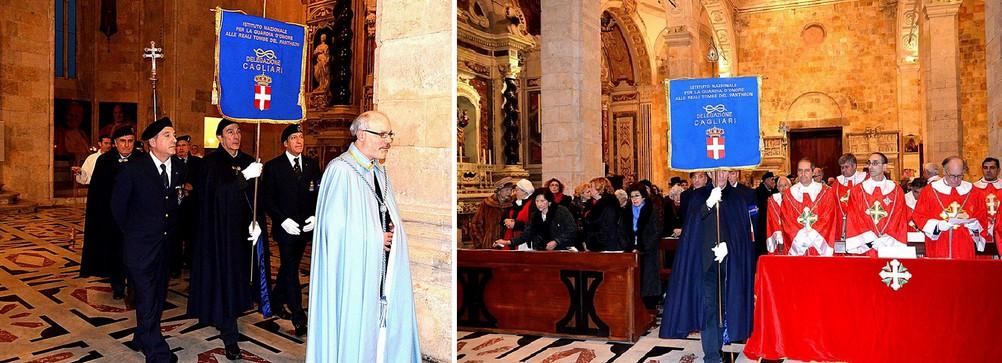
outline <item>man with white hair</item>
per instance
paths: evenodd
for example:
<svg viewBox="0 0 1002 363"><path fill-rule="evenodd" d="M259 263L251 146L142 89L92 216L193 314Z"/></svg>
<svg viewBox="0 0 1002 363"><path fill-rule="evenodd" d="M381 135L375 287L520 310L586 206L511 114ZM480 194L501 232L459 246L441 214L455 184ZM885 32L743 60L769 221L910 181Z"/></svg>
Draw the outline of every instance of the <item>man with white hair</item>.
<svg viewBox="0 0 1002 363"><path fill-rule="evenodd" d="M922 169L922 177L927 180L927 183L931 183L937 181L941 179L941 174L942 170L939 164L930 162L925 164Z"/></svg>
<svg viewBox="0 0 1002 363"><path fill-rule="evenodd" d="M943 161L944 177L931 183L921 193L915 209L913 220L917 226L926 236L926 257L961 259L974 259L976 249L983 252L985 246L984 233L987 222L987 215L985 205L984 191L973 187L972 183L963 180L966 168L966 162L958 156L950 156Z"/></svg>
<svg viewBox="0 0 1002 363"><path fill-rule="evenodd" d="M351 124L350 131L355 138L348 150L330 162L322 177L316 211L316 226L313 237L310 281L306 362L421 362L408 252L407 238L387 171L381 161L386 159L395 135L388 117L377 111L368 111L359 115Z"/></svg>

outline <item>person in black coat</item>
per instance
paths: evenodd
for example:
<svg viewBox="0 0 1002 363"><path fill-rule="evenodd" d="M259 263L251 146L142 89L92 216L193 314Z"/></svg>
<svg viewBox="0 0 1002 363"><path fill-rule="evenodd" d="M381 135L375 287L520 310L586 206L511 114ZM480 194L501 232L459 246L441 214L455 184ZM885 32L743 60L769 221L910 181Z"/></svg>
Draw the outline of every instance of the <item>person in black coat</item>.
<svg viewBox="0 0 1002 363"><path fill-rule="evenodd" d="M618 199L614 196L611 183L605 178L595 178L590 181L591 188L590 193L596 201L584 219L584 228L587 248L591 251L623 251L625 247L620 244L621 238L619 232L620 205Z"/></svg>
<svg viewBox="0 0 1002 363"><path fill-rule="evenodd" d="M531 248L537 250L565 250L574 245L576 236L576 224L572 215L566 208L555 203L553 194L548 189L535 194L534 201L537 211L532 214L530 223L521 235L511 240L501 239L495 242L495 247L516 247L527 242Z"/></svg>
<svg viewBox="0 0 1002 363"><path fill-rule="evenodd" d="M779 192L776 188L776 176L771 172L767 172L762 176L760 185L754 190L755 194L755 200L758 211L758 215L753 221L753 225L755 240L755 247L756 255L760 256L767 253L766 242L766 229L768 200L773 194Z"/></svg>
<svg viewBox="0 0 1002 363"><path fill-rule="evenodd" d="M121 171L116 180L111 198L111 211L123 237L122 248L126 270L134 292L136 327L132 342L133 347L142 351L147 362L177 362L177 357L170 349L161 333L160 322L167 292L169 244L176 239L180 191L185 181L185 166L174 155L176 142L172 125L168 118L163 118L150 124L141 136L148 141L149 153L140 154Z"/></svg>
<svg viewBox="0 0 1002 363"><path fill-rule="evenodd" d="M622 240L621 244L625 250L638 252L640 260L641 279L641 296L647 308L654 309L661 298L660 263L658 251L662 224L658 217L657 207L651 197L648 187L640 183L635 183L626 190L631 201L623 210L620 225Z"/></svg>
<svg viewBox="0 0 1002 363"><path fill-rule="evenodd" d="M315 211L317 202L321 172L318 161L302 154L304 147L303 133L298 124L291 124L282 132L282 142L286 151L266 163L261 181L261 201L272 222L272 235L279 248L281 262L272 296L272 308L280 318L291 319L297 336L306 334L307 317L302 306L302 292L300 280L299 269L306 246L312 239L312 232L316 224ZM287 312L283 305L289 307Z"/></svg>
<svg viewBox="0 0 1002 363"><path fill-rule="evenodd" d="M179 227L177 241L172 243L171 256L171 271L173 277L179 277L182 267L191 267L192 246L197 222L197 211L195 199L198 193L194 189L193 183L197 179L202 166L202 158L190 154L190 144L191 138L188 134L176 137L176 156L185 167L187 173L186 182L183 189L184 197L180 205L179 216L181 220Z"/></svg>
<svg viewBox="0 0 1002 363"><path fill-rule="evenodd" d="M220 141L220 148L205 157L199 181L194 185L198 191L198 213L199 223L196 233L187 310L188 315L198 319L200 323L216 327L224 344L227 358L234 360L240 357L241 353L237 343L239 335L236 318L251 307L256 295L261 289L259 280L251 283L252 242L259 239L261 232L260 224L252 224L253 180L261 175L263 165L247 154L240 151L241 137L239 124L224 118L217 127L216 134Z"/></svg>
<svg viewBox="0 0 1002 363"><path fill-rule="evenodd" d="M114 300L123 299L125 292L125 276L122 258L122 239L121 230L115 225L110 202L116 177L125 166L137 158L138 153L134 153L135 131L126 125L115 130L112 136L115 144L115 149L105 153L98 157L88 189L84 235L80 272L80 277L96 276L109 278Z"/></svg>

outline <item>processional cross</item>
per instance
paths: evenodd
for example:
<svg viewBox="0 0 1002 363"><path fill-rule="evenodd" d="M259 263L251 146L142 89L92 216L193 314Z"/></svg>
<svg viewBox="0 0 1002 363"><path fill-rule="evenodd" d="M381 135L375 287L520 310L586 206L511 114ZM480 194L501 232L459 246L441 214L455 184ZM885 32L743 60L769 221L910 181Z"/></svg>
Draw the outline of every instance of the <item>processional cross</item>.
<svg viewBox="0 0 1002 363"><path fill-rule="evenodd" d="M873 205L869 208L866 209L866 214L872 218L874 225L877 225L881 219L888 216L888 212L885 211L879 201L874 201Z"/></svg>
<svg viewBox="0 0 1002 363"><path fill-rule="evenodd" d="M149 79L152 85L153 111L154 120L158 119L156 83L157 83L157 59L164 58L163 49L156 46L154 41L150 41L150 48L144 48L144 52L143 57L151 59L151 75Z"/></svg>
<svg viewBox="0 0 1002 363"><path fill-rule="evenodd" d="M797 218L797 222L803 226L807 228L811 228L811 227L818 219L816 214L808 207L804 207L802 214Z"/></svg>

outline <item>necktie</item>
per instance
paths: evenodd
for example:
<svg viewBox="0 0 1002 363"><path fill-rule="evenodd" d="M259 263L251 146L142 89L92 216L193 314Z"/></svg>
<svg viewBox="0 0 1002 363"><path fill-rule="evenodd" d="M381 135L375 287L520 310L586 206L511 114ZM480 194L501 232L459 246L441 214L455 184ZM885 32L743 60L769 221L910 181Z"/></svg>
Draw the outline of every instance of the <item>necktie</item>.
<svg viewBox="0 0 1002 363"><path fill-rule="evenodd" d="M299 157L295 157L297 158L294 158L294 164L293 169L294 173L297 178L297 179L301 179L303 175L301 166L300 165L299 161Z"/></svg>
<svg viewBox="0 0 1002 363"><path fill-rule="evenodd" d="M164 189L168 189L169 185L169 181L167 172L167 168L166 164L161 164L160 167L161 167L161 171L160 176L162 180L162 184Z"/></svg>

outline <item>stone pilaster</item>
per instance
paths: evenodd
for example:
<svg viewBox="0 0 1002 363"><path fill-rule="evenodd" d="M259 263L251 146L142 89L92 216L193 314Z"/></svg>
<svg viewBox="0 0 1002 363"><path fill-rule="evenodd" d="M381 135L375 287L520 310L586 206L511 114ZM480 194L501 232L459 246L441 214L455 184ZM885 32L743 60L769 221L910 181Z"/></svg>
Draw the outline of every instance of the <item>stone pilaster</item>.
<svg viewBox="0 0 1002 363"><path fill-rule="evenodd" d="M962 1L952 0L937 0L924 5L922 12L922 18L920 42L922 47L920 52L926 99L926 159L936 163L949 155L961 155L962 135L962 123L960 119L959 42L958 11Z"/></svg>
<svg viewBox="0 0 1002 363"><path fill-rule="evenodd" d="M541 83L541 122L543 130L542 140L544 144L542 174L544 179L557 178L569 186L605 174L601 154L601 109L600 58L601 51L600 32L600 8L598 0L548 0L541 3L541 31L543 35L541 57L542 78Z"/></svg>
<svg viewBox="0 0 1002 363"><path fill-rule="evenodd" d="M388 157L388 169L395 188L409 242L413 285L422 354L435 361L446 362L451 361L454 329L453 307L455 302L452 284L453 199L451 190L456 187L453 173L455 121L454 101L455 77L454 52L456 37L451 24L455 14L450 1L379 0L376 11L376 45L374 64L374 101L376 109L387 114L398 137ZM415 14L423 14L419 22L414 21Z"/></svg>
<svg viewBox="0 0 1002 363"><path fill-rule="evenodd" d="M996 157L1002 156L1002 22L998 21L1002 18L1002 2L994 1L985 1L986 52L987 72L987 78L988 134L988 155Z"/></svg>

